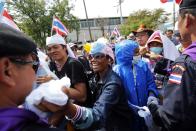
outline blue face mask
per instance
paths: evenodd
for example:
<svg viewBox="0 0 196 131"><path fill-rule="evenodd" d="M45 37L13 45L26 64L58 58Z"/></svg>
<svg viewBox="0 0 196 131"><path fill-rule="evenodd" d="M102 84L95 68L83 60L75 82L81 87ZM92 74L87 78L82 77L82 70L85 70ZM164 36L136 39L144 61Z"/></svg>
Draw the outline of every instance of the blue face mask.
<svg viewBox="0 0 196 131"><path fill-rule="evenodd" d="M152 47L151 46L150 51L156 54L161 54L163 50L163 48L161 47Z"/></svg>

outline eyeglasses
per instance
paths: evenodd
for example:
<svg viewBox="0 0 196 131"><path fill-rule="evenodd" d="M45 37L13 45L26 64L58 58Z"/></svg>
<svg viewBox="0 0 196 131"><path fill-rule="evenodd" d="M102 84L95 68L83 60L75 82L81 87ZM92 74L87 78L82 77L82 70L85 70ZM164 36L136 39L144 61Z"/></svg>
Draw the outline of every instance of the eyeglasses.
<svg viewBox="0 0 196 131"><path fill-rule="evenodd" d="M24 65L31 64L33 69L34 69L35 72L37 72L39 65L40 64L38 59L36 60L31 61L27 61L17 58L9 58L12 62L17 64Z"/></svg>
<svg viewBox="0 0 196 131"><path fill-rule="evenodd" d="M98 53L94 54L90 54L89 56L89 60L92 60L94 57L95 60L99 60L107 56L106 55L106 54L101 53Z"/></svg>

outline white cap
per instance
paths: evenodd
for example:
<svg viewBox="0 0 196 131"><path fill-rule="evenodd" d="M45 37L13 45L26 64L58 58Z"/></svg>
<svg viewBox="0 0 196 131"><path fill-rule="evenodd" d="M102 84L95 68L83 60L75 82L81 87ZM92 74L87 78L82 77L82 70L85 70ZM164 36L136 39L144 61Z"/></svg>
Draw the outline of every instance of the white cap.
<svg viewBox="0 0 196 131"><path fill-rule="evenodd" d="M50 36L52 37L47 37L46 40L46 46L51 45L60 45L58 44L66 45L66 43L64 39L61 35L55 34L57 35Z"/></svg>
<svg viewBox="0 0 196 131"><path fill-rule="evenodd" d="M91 49L90 54L102 53L108 55L109 56L114 60L115 60L113 50L112 51L111 47L109 47L106 43L97 41L93 43L92 42L92 46Z"/></svg>
<svg viewBox="0 0 196 131"><path fill-rule="evenodd" d="M97 41L98 42L106 44L110 43L109 42L106 38L102 37L100 38L98 38Z"/></svg>
<svg viewBox="0 0 196 131"><path fill-rule="evenodd" d="M77 45L73 43L68 43L69 47L71 48Z"/></svg>

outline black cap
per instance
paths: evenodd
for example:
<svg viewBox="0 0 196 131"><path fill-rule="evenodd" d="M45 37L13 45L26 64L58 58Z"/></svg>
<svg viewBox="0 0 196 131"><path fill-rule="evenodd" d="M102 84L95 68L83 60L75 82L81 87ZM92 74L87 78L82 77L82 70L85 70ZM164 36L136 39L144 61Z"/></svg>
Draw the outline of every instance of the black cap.
<svg viewBox="0 0 196 131"><path fill-rule="evenodd" d="M196 8L196 0L182 0L180 4L180 10L183 9L189 9Z"/></svg>
<svg viewBox="0 0 196 131"><path fill-rule="evenodd" d="M36 52L36 44L29 38L23 33L12 28L5 24L1 23L0 24L0 57L9 56L22 56L27 55L33 52L37 53Z"/></svg>

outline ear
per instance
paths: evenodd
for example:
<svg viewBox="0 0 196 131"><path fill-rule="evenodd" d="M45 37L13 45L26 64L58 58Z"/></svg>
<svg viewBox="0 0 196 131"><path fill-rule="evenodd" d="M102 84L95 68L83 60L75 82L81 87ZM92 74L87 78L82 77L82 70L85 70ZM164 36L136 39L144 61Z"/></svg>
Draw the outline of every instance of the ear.
<svg viewBox="0 0 196 131"><path fill-rule="evenodd" d="M186 26L184 27L189 28L190 28L191 22L190 14L186 14Z"/></svg>
<svg viewBox="0 0 196 131"><path fill-rule="evenodd" d="M15 70L12 62L7 58L1 58L0 61L0 82L1 82L9 87L15 86L16 83L15 82L13 78L14 70Z"/></svg>

